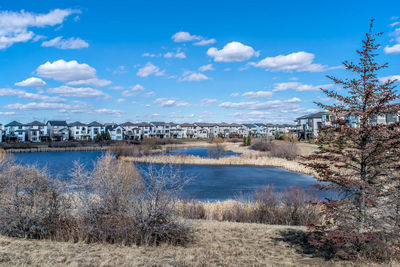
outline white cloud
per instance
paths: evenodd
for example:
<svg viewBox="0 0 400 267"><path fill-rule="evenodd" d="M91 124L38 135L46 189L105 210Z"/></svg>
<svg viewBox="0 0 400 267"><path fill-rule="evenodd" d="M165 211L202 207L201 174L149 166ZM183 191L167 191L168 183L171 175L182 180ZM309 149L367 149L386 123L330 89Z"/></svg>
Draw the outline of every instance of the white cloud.
<svg viewBox="0 0 400 267"><path fill-rule="evenodd" d="M311 72L319 72L324 71L325 68L326 67L320 64L312 63L315 57L315 55L311 53L301 51L285 55L279 55L275 57L267 57L260 61L256 63L250 63L250 65L272 71L295 71L302 72L306 71Z"/></svg>
<svg viewBox="0 0 400 267"><path fill-rule="evenodd" d="M0 91L0 96L18 97L19 98L24 99L37 101L54 102L66 102L66 99L58 97L53 97L41 94L37 94L28 92L21 90L12 89L6 88L1 88Z"/></svg>
<svg viewBox="0 0 400 267"><path fill-rule="evenodd" d="M259 56L259 52L257 52L251 47L243 44L239 42L230 42L223 47L223 49L219 50L217 48L213 47L208 49L207 54L209 56L213 58L215 62L241 62L249 59L254 56Z"/></svg>
<svg viewBox="0 0 400 267"><path fill-rule="evenodd" d="M39 14L28 12L23 11L23 10L19 12L5 11L0 12L0 49L4 49L9 47L16 43L21 42L25 42L30 40L36 35L31 31L27 29L33 27L37 27L54 26L63 23L66 17L74 13L79 13L79 11L70 9L55 9L46 14Z"/></svg>
<svg viewBox="0 0 400 267"><path fill-rule="evenodd" d="M188 32L185 32L181 31L176 33L170 38L172 38L174 42L187 42L196 40L200 40L203 38L200 36L192 35Z"/></svg>
<svg viewBox="0 0 400 267"><path fill-rule="evenodd" d="M50 110L65 109L67 110L72 108L70 105L66 104L59 103L35 102L30 102L32 103L23 104L19 103L6 105L5 107L9 109L20 110Z"/></svg>
<svg viewBox="0 0 400 267"><path fill-rule="evenodd" d="M91 79L96 78L96 70L92 67L85 63L81 64L75 60L67 61L61 59L53 62L47 61L46 63L39 66L36 71L37 75L46 78L50 78L59 81L72 81L87 80Z"/></svg>
<svg viewBox="0 0 400 267"><path fill-rule="evenodd" d="M116 90L122 90L125 88L122 86L114 86L109 89Z"/></svg>
<svg viewBox="0 0 400 267"><path fill-rule="evenodd" d="M213 44L216 42L216 39L212 38L210 39L204 39L194 43L193 45L200 46L204 46L208 45Z"/></svg>
<svg viewBox="0 0 400 267"><path fill-rule="evenodd" d="M292 99L282 100L273 100L262 102L257 101L241 102L224 102L219 105L221 107L231 109L235 109L258 110L275 110L281 112L288 112L296 110L298 107L297 103L301 101L299 98L290 98Z"/></svg>
<svg viewBox="0 0 400 267"><path fill-rule="evenodd" d="M73 86L80 85L89 85L97 87L103 87L111 84L112 82L108 80L100 79L96 78L93 78L85 80L80 80L67 82L68 85L75 85Z"/></svg>
<svg viewBox="0 0 400 267"><path fill-rule="evenodd" d="M105 93L99 90L88 87L77 87L63 86L59 86L61 87L51 88L47 89L47 92L57 94L68 97L76 97L89 98L108 97Z"/></svg>
<svg viewBox="0 0 400 267"><path fill-rule="evenodd" d="M16 113L14 112L0 112L0 115L3 116L9 116L16 115Z"/></svg>
<svg viewBox="0 0 400 267"><path fill-rule="evenodd" d="M118 69L116 69L111 73L114 74L124 74L128 72L126 69L126 67L122 65L121 65L116 68Z"/></svg>
<svg viewBox="0 0 400 267"><path fill-rule="evenodd" d="M154 103L156 103L160 104L161 107L184 107L189 105L189 103L181 101L181 102L176 101L178 100L163 98L156 98L158 99L154 100Z"/></svg>
<svg viewBox="0 0 400 267"><path fill-rule="evenodd" d="M167 58L178 58L182 59L186 58L186 56L184 52L175 52L177 53L172 52L168 52L164 54L164 57Z"/></svg>
<svg viewBox="0 0 400 267"><path fill-rule="evenodd" d="M85 41L79 38L76 38L72 37L68 39L61 39L64 37L60 36L48 41L44 41L41 45L43 47L54 47L60 49L80 49L89 47L89 44Z"/></svg>
<svg viewBox="0 0 400 267"><path fill-rule="evenodd" d="M235 92L233 93L231 93L230 96L235 97L239 96L239 93Z"/></svg>
<svg viewBox="0 0 400 267"><path fill-rule="evenodd" d="M209 105L209 104L218 102L217 99L213 99L205 98L200 101L200 106L204 106Z"/></svg>
<svg viewBox="0 0 400 267"><path fill-rule="evenodd" d="M164 71L160 71L159 67L158 67L154 65L150 62L148 62L145 66L139 69L136 74L141 77L147 77L153 74L156 76L160 76L164 75Z"/></svg>
<svg viewBox="0 0 400 267"><path fill-rule="evenodd" d="M112 110L104 108L100 109L96 109L90 110L86 113L90 114L94 114L111 115L115 115L119 116L124 113L125 113L125 112L118 110Z"/></svg>
<svg viewBox="0 0 400 267"><path fill-rule="evenodd" d="M144 57L151 57L152 58L157 57L161 57L161 54L155 54L146 52L141 55Z"/></svg>
<svg viewBox="0 0 400 267"><path fill-rule="evenodd" d="M181 81L199 81L208 80L209 78L205 75L201 73L198 73L190 71L186 71L182 74L184 75L178 80Z"/></svg>
<svg viewBox="0 0 400 267"><path fill-rule="evenodd" d="M400 82L400 75L392 75L390 76L380 77L379 80L381 83L384 83L390 80L397 80L397 82Z"/></svg>
<svg viewBox="0 0 400 267"><path fill-rule="evenodd" d="M41 79L36 77L33 77L26 79L22 81L15 83L16 86L25 87L41 87L46 86L46 82L45 82Z"/></svg>
<svg viewBox="0 0 400 267"><path fill-rule="evenodd" d="M384 51L387 54L396 54L400 53L400 44L396 44L392 46L385 46Z"/></svg>
<svg viewBox="0 0 400 267"><path fill-rule="evenodd" d="M273 92L276 92L288 90L294 90L299 92L308 91L318 91L321 89L329 89L333 88L333 84L328 84L318 85L314 86L314 85L303 84L299 82L287 82L283 83L275 83L274 86Z"/></svg>
<svg viewBox="0 0 400 267"><path fill-rule="evenodd" d="M152 91L150 92L144 93L140 96L145 97L153 97L157 94L156 93Z"/></svg>
<svg viewBox="0 0 400 267"><path fill-rule="evenodd" d="M250 98L265 98L269 97L273 95L273 92L269 91L250 91L242 94L243 97Z"/></svg>
<svg viewBox="0 0 400 267"><path fill-rule="evenodd" d="M390 26L393 27L399 24L400 24L400 22L397 21L392 23L391 22Z"/></svg>
<svg viewBox="0 0 400 267"><path fill-rule="evenodd" d="M120 98L116 100L117 103L121 103L125 102L125 99L124 98Z"/></svg>
<svg viewBox="0 0 400 267"><path fill-rule="evenodd" d="M203 65L198 68L199 72L200 70L201 72L214 70L213 65L211 64L206 64L208 65Z"/></svg>

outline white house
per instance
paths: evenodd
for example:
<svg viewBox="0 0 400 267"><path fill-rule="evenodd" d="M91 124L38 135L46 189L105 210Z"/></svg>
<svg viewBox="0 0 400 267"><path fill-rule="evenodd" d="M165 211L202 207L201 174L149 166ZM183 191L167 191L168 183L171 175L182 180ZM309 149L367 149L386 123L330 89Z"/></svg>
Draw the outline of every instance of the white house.
<svg viewBox="0 0 400 267"><path fill-rule="evenodd" d="M88 135L89 135L91 140L95 140L95 139L97 135L105 132L105 126L102 124L96 121L93 121L87 125L88 129Z"/></svg>
<svg viewBox="0 0 400 267"><path fill-rule="evenodd" d="M124 128L124 138L128 140L139 140L141 135L140 134L140 129L138 126L138 124L135 124L131 122L126 122L120 125Z"/></svg>
<svg viewBox="0 0 400 267"><path fill-rule="evenodd" d="M27 133L28 140L31 142L38 142L47 141L49 138L47 126L46 124L38 121L35 121L25 124L25 126Z"/></svg>
<svg viewBox="0 0 400 267"><path fill-rule="evenodd" d="M89 128L87 124L77 121L72 123L71 122L68 126L70 131L70 138L74 139L75 140L83 141L86 140L86 141L91 139L91 136L89 132Z"/></svg>
<svg viewBox="0 0 400 267"><path fill-rule="evenodd" d="M215 123L195 123L196 127L197 134L197 138L210 138L214 137L214 132L217 132L217 136L218 134L217 128L215 128Z"/></svg>
<svg viewBox="0 0 400 267"><path fill-rule="evenodd" d="M137 125L139 129L140 139L147 138L151 137L153 133L152 132L153 127L150 123L142 122L143 123L138 123Z"/></svg>
<svg viewBox="0 0 400 267"><path fill-rule="evenodd" d="M303 139L307 140L311 138L317 137L322 126L322 116L330 114L331 113L325 112L319 112L311 114L300 117L295 120L296 124L296 132L299 139Z"/></svg>
<svg viewBox="0 0 400 267"><path fill-rule="evenodd" d="M188 123L183 123L179 125L181 126L183 138L190 139L197 138L197 128L196 124Z"/></svg>
<svg viewBox="0 0 400 267"><path fill-rule="evenodd" d="M65 141L69 140L69 130L68 125L66 121L60 121L52 120L47 122L47 126L48 134L50 138L50 140L55 141Z"/></svg>
<svg viewBox="0 0 400 267"><path fill-rule="evenodd" d="M122 126L118 125L115 125L111 126L106 126L105 130L110 134L111 140L116 140L121 141L119 140L124 140L124 128Z"/></svg>
<svg viewBox="0 0 400 267"><path fill-rule="evenodd" d="M25 127L22 123L16 121L12 121L4 126L5 130L6 141L7 140L12 141L25 142L27 138L27 135Z"/></svg>
<svg viewBox="0 0 400 267"><path fill-rule="evenodd" d="M169 128L170 136L171 138L178 139L182 139L184 135L183 130L180 124L178 124L170 122L169 124L170 130Z"/></svg>

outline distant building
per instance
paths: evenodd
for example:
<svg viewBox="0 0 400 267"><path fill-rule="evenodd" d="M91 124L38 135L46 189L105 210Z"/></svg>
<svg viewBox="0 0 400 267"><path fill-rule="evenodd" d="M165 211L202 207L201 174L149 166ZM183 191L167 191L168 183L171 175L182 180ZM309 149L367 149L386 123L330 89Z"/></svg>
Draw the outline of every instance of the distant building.
<svg viewBox="0 0 400 267"><path fill-rule="evenodd" d="M89 132L89 128L87 124L77 121L69 124L68 125L70 132L70 138L75 139L73 140L84 141L91 140L91 136Z"/></svg>
<svg viewBox="0 0 400 267"><path fill-rule="evenodd" d="M65 141L69 140L69 130L68 125L66 121L51 120L49 121L48 121L46 125L47 125L48 134L51 141Z"/></svg>
<svg viewBox="0 0 400 267"><path fill-rule="evenodd" d="M95 139L97 135L105 132L105 126L102 124L96 121L93 121L87 125L88 129L88 135L89 135L91 140L95 140Z"/></svg>
<svg viewBox="0 0 400 267"><path fill-rule="evenodd" d="M21 142L25 142L27 139L27 133L25 127L22 123L16 121L12 121L4 126L6 139L8 141Z"/></svg>
<svg viewBox="0 0 400 267"><path fill-rule="evenodd" d="M28 140L31 142L39 142L48 141L49 139L48 131L47 126L46 124L38 121L35 121L25 124L25 127L27 132Z"/></svg>
<svg viewBox="0 0 400 267"><path fill-rule="evenodd" d="M114 140L119 141L124 140L124 128L122 126L118 125L114 125L112 126L106 126L105 130L110 134L111 140Z"/></svg>

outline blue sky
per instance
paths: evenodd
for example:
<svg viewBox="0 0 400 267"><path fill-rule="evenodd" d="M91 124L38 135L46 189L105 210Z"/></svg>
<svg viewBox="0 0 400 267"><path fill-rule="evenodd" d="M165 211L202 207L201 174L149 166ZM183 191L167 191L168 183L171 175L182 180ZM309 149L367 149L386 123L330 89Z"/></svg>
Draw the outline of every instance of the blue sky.
<svg viewBox="0 0 400 267"><path fill-rule="evenodd" d="M17 1L5 0L0 3L0 124L15 120L23 122L54 119L79 120L84 122L162 121L188 122L205 121L290 123L298 116L318 110L313 101L326 101L319 88L335 88L326 75L345 77L349 74L340 67L343 60L357 60L355 50L359 48L371 18L375 18L375 30L385 32L378 40L381 44L379 62L389 62L389 68L379 73L382 78L400 76L400 1L395 1L339 1L110 1Z"/></svg>

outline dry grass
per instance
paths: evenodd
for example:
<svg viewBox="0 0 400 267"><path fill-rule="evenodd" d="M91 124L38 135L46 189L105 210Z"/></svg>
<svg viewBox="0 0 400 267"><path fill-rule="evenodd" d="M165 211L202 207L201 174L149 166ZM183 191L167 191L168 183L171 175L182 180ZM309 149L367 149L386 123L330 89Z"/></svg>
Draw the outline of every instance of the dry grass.
<svg viewBox="0 0 400 267"><path fill-rule="evenodd" d="M225 157L217 159L209 158L205 158L194 156L177 155L175 156L132 157L122 157L119 159L128 161L158 164L176 164L199 165L238 165L261 166L271 166L275 167L282 168L295 172L307 174L313 174L313 171L311 169L307 168L296 161L290 161L285 159L262 156L257 156Z"/></svg>
<svg viewBox="0 0 400 267"><path fill-rule="evenodd" d="M0 237L0 265L5 266L365 266L365 264L357 264L341 261L326 261L321 258L305 253L300 245L303 240L305 228L303 227L221 222L196 220L191 222L195 227L196 242L183 247L177 247L169 245L163 245L159 247L128 247L106 244L92 244L65 242L56 242L45 240L30 240L4 237ZM386 266L396 266L395 262Z"/></svg>

